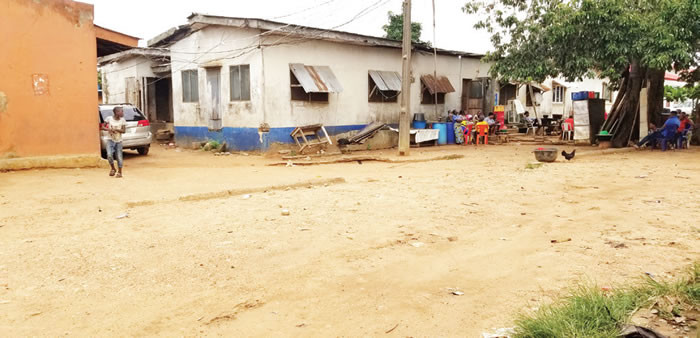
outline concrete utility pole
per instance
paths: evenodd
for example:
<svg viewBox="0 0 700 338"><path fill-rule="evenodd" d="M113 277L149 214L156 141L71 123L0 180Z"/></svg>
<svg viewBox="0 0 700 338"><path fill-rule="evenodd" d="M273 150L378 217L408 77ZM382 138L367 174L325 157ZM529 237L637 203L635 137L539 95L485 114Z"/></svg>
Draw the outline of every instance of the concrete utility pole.
<svg viewBox="0 0 700 338"><path fill-rule="evenodd" d="M412 37L411 30L411 0L404 0L403 5L403 35L402 58L403 63L402 72L402 80L401 107L399 119L399 155L405 156L409 155L410 143L410 100L411 96L410 92L411 80L411 41Z"/></svg>

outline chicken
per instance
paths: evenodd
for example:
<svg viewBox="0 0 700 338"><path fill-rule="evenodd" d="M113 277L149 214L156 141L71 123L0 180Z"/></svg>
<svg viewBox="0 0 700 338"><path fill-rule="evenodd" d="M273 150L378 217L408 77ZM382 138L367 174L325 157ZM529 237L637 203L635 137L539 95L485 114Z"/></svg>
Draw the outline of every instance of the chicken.
<svg viewBox="0 0 700 338"><path fill-rule="evenodd" d="M574 149L571 153L567 153L564 151L561 153L564 158L569 161L574 158L576 150Z"/></svg>

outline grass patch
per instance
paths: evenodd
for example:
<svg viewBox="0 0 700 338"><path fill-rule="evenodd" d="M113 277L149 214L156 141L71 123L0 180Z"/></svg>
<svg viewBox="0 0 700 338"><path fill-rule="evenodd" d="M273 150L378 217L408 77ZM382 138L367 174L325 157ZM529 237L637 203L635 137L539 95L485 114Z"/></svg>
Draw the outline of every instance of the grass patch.
<svg viewBox="0 0 700 338"><path fill-rule="evenodd" d="M636 310L642 307L653 307L659 310L659 316L666 317L680 316L682 312L700 307L700 262L694 264L683 278L672 281L658 281L648 277L636 286L617 288L611 291L604 291L598 287L590 285L579 286L571 290L568 295L555 303L543 306L533 314L522 314L516 320L515 337L618 337L622 326Z"/></svg>

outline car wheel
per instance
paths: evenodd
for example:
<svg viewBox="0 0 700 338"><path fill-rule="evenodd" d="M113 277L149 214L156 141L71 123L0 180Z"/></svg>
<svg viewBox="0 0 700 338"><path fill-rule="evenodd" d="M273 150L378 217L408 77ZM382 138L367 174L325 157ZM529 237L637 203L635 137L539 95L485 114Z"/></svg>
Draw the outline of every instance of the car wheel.
<svg viewBox="0 0 700 338"><path fill-rule="evenodd" d="M137 150L140 155L147 155L149 152L150 146L144 146L146 147L141 147L137 149Z"/></svg>

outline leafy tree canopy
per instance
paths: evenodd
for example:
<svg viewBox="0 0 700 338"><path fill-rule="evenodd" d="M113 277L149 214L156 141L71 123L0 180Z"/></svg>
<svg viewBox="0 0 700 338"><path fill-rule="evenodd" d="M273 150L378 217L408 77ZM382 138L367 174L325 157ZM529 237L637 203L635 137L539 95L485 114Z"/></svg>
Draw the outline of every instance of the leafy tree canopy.
<svg viewBox="0 0 700 338"><path fill-rule="evenodd" d="M391 10L388 14L388 18L389 22L382 27L385 32L385 38L402 41L403 39L403 14L394 14ZM411 24L411 32L412 42L415 43L427 45L429 46L431 44L429 42L421 41L420 38L422 31L422 27L421 23L413 22Z"/></svg>
<svg viewBox="0 0 700 338"><path fill-rule="evenodd" d="M697 67L700 42L700 1L695 0L484 0L468 2L463 8L465 12L480 15L481 19L475 27L486 29L490 34L495 50L487 54L485 60L494 62L491 73L507 80L522 81L542 81L547 77L565 76L570 81L593 75L617 80L631 65L637 65L641 69L672 69L680 70Z"/></svg>

